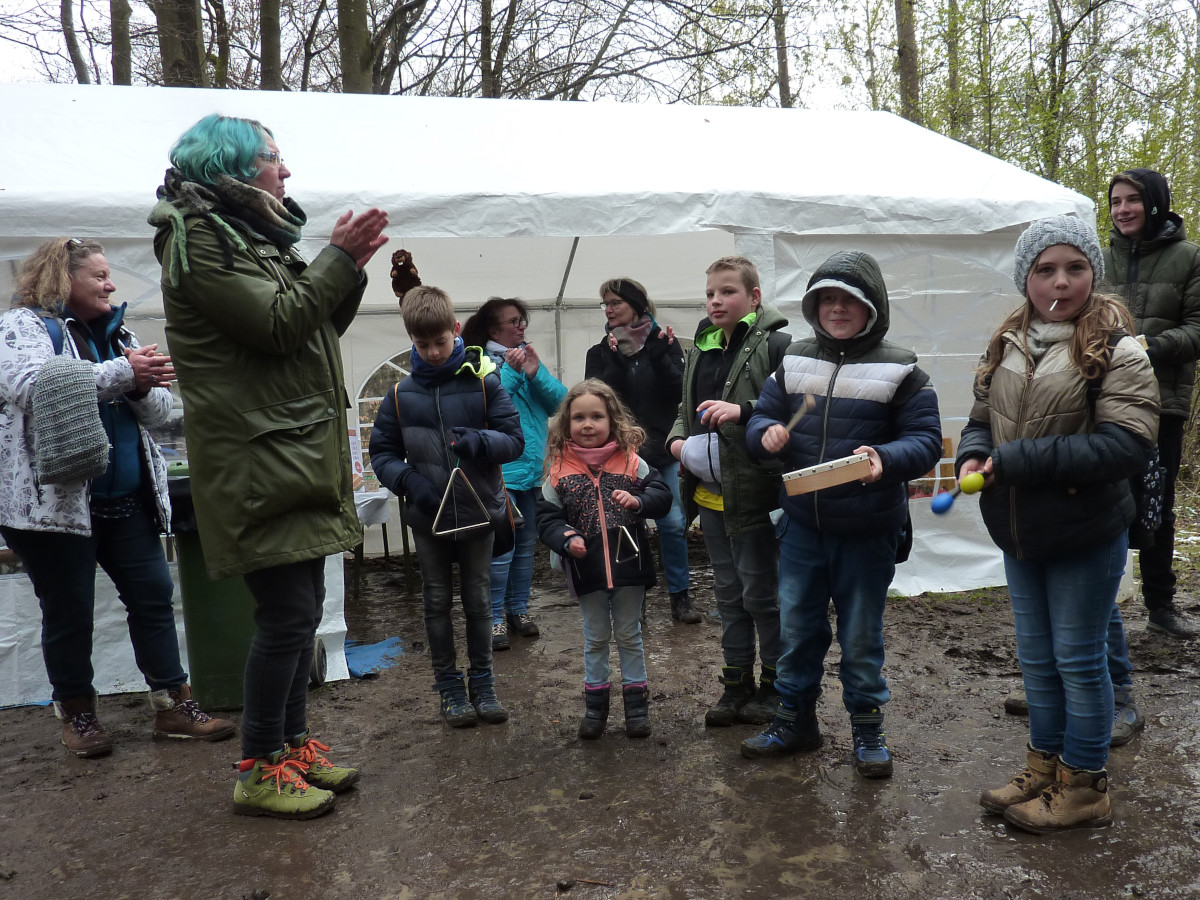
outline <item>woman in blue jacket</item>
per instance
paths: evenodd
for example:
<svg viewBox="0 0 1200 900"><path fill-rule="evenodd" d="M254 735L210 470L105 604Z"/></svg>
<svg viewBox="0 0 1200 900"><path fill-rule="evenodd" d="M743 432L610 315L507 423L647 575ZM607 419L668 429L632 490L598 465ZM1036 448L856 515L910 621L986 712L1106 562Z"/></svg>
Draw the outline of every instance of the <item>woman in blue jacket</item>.
<svg viewBox="0 0 1200 900"><path fill-rule="evenodd" d="M557 409L566 393L564 385L541 363L536 349L524 339L529 320L529 308L518 298L490 297L464 325L462 335L467 346L479 346L500 366L499 375L518 412L526 448L518 459L504 465L502 470L510 498L525 520L526 526L517 530L513 551L493 559L491 575L494 650L507 650L511 645L510 632L533 638L539 636L539 628L527 611L533 571L534 551L538 535L535 522L537 497L542 483L548 419Z"/></svg>

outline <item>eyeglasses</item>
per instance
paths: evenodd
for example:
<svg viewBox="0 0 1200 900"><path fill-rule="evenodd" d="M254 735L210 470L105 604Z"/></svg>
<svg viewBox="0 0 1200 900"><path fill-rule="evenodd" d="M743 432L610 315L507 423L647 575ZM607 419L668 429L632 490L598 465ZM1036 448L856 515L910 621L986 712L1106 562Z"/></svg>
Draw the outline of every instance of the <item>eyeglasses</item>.
<svg viewBox="0 0 1200 900"><path fill-rule="evenodd" d="M257 154L258 158L276 165L283 165L284 161L283 157L278 152L268 151L262 151Z"/></svg>
<svg viewBox="0 0 1200 900"><path fill-rule="evenodd" d="M521 317L515 317L508 319L500 320L499 325L506 326L513 328L523 328L527 326L527 320Z"/></svg>
<svg viewBox="0 0 1200 900"><path fill-rule="evenodd" d="M618 308L623 304L627 302L623 299L614 301L602 302L599 307L603 310L614 310Z"/></svg>
<svg viewBox="0 0 1200 900"><path fill-rule="evenodd" d="M74 238L68 238L63 246L68 249L74 247L80 247L84 244L80 239Z"/></svg>

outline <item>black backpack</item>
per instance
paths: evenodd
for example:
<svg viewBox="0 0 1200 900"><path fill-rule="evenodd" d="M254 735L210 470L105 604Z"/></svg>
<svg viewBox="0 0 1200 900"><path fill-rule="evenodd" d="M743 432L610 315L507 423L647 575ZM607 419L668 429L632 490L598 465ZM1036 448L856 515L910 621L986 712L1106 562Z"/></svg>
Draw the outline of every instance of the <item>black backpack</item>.
<svg viewBox="0 0 1200 900"><path fill-rule="evenodd" d="M1155 545L1155 534L1162 524L1166 474L1161 462L1158 448L1156 444L1145 470L1138 475L1128 479L1136 508L1135 517L1129 528L1129 546L1134 549L1147 551ZM1089 408L1094 419L1096 404L1102 388L1103 379L1102 375L1089 380L1087 391ZM1124 334L1119 332L1110 335L1108 341L1109 356Z"/></svg>

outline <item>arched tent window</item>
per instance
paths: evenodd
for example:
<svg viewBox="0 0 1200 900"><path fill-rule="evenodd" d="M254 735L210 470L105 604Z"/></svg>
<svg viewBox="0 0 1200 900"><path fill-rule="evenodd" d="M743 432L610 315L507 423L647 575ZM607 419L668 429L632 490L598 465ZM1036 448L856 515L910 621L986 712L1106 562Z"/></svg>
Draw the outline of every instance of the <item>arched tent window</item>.
<svg viewBox="0 0 1200 900"><path fill-rule="evenodd" d="M364 471L369 471L369 446L371 431L383 397L398 382L408 377L409 372L404 366L409 360L409 351L407 350L382 363L364 383L359 391L357 401L357 425L364 467ZM368 477L374 477L372 472Z"/></svg>

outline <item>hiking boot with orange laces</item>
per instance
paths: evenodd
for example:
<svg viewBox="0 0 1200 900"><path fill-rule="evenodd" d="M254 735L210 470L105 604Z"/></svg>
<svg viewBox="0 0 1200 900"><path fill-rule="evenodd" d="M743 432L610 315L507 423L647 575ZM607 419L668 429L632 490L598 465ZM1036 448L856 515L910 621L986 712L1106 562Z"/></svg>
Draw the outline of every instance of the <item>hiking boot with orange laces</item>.
<svg viewBox="0 0 1200 900"><path fill-rule="evenodd" d="M190 686L185 683L176 691L162 690L150 692L150 702L156 713L153 734L156 739L196 739L211 742L223 740L233 735L236 729L234 723L228 720L213 717L204 712L192 698Z"/></svg>
<svg viewBox="0 0 1200 900"><path fill-rule="evenodd" d="M300 764L304 768L305 778L311 786L336 793L341 793L354 785L359 778L358 769L335 766L323 754L330 751L331 747L312 738L310 732L306 731L288 740L284 759Z"/></svg>
<svg viewBox="0 0 1200 900"><path fill-rule="evenodd" d="M238 815L265 816L288 819L310 819L321 815L333 809L336 798L332 792L312 786L305 780L303 764L285 757L285 750L280 750L265 758L245 759L240 762L233 797L233 812Z"/></svg>

